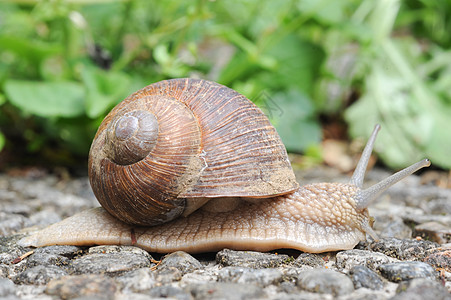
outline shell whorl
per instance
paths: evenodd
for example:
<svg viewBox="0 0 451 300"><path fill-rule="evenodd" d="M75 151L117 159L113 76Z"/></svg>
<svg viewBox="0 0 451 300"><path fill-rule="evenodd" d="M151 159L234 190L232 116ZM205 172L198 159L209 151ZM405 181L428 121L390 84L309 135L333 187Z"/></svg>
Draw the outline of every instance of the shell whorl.
<svg viewBox="0 0 451 300"><path fill-rule="evenodd" d="M123 102L109 114L100 127L91 148L89 166L91 186L99 202L106 210L119 219L128 223L143 225L153 225L168 222L184 212L185 199L178 196L186 188L198 180L199 172L202 167L202 161L198 158L200 150L201 139L197 120L190 110L182 103L173 98L159 95L151 95L142 97L130 103ZM120 159L129 164L119 163L112 154L125 155L132 151L136 151L140 155ZM152 126L152 130L139 130L140 121L132 120L137 117L141 117L141 124L148 123ZM116 129L122 125L132 125L130 130ZM153 137L146 141L137 141L138 136ZM156 133L152 114L158 124ZM155 142L150 141L156 136ZM133 150L136 145L141 146ZM117 135L126 139L117 138Z"/></svg>
<svg viewBox="0 0 451 300"><path fill-rule="evenodd" d="M203 80L187 79L173 79L152 84L132 94L114 108L101 124L91 147L89 164L90 182L97 199L106 210L124 222L141 225L153 225L168 222L184 212L187 199L229 197L248 197L257 198L272 197L291 192L298 187L283 143L265 115L250 101L235 91L219 84ZM150 124L151 129L142 131L143 124Z"/></svg>
<svg viewBox="0 0 451 300"><path fill-rule="evenodd" d="M155 146L158 134L158 122L154 114L147 111L139 110L134 110L115 117L108 126L106 136L106 143L105 150L111 160L120 165L127 165L135 163L145 158Z"/></svg>

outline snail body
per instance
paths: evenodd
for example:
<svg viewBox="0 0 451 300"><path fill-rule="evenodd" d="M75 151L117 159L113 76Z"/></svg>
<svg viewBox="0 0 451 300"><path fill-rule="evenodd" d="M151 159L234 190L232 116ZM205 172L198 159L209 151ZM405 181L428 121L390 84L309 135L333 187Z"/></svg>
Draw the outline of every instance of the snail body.
<svg viewBox="0 0 451 300"><path fill-rule="evenodd" d="M369 203L390 186L419 169L430 164L429 160L423 160L397 173L368 189L362 191L363 177L380 126L375 127L349 184L319 183L298 187L284 147L277 133L263 113L245 97L226 87L209 81L190 79L174 79L153 84L131 95L112 110L101 124L91 147L89 163L90 184L102 207L85 211L50 226L18 242L24 246L41 246L59 244L79 245L110 244L135 245L149 251L166 253L181 250L193 253L219 250L223 248L264 251L282 248L291 248L309 252L322 252L352 248L368 234L376 239L367 207Z"/></svg>

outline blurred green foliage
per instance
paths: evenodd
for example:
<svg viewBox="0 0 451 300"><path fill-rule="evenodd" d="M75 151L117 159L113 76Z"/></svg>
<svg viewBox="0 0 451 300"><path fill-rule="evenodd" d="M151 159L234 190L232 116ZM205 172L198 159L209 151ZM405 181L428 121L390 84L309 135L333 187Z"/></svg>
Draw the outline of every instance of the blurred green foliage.
<svg viewBox="0 0 451 300"><path fill-rule="evenodd" d="M317 154L322 136L319 116L335 116L346 121L353 137L368 137L375 123L383 125L376 149L386 164L397 169L427 155L434 164L447 168L451 167L451 160L446 157L451 151L451 101L451 19L451 3L447 0L380 0L285 0L175 1L139 0L107 1L103 0L53 1L11 0L0 3L0 147L14 151L18 145L26 145L26 152L60 163L66 163L74 156L86 157L92 139L100 122L112 107L135 90L162 79L193 76L217 81L242 93L259 105L277 128L289 151Z"/></svg>

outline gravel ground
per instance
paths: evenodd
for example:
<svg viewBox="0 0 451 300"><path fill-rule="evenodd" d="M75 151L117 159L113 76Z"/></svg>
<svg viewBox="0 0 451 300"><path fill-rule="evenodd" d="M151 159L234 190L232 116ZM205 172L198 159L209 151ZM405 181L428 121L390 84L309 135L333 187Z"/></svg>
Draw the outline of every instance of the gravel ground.
<svg viewBox="0 0 451 300"><path fill-rule="evenodd" d="M352 250L317 254L312 254L291 250L281 250L269 253L227 250L193 256L184 252L178 252L163 256L130 246L100 246L92 247L54 246L32 249L19 247L16 243L26 232L41 228L88 208L98 206L86 178L62 179L55 176L33 172L17 175L0 175L0 299L113 299L155 299L162 298L185 299L435 299L451 299L451 190L438 188L433 184L422 185L420 177L412 176L393 187L370 208L370 213L375 219L374 228L381 238L379 242L362 242ZM302 182L337 181L345 182L347 178L330 169L316 168L296 175ZM376 170L367 175L367 182L374 182L389 175L386 171ZM30 254L21 260L17 258L25 254Z"/></svg>

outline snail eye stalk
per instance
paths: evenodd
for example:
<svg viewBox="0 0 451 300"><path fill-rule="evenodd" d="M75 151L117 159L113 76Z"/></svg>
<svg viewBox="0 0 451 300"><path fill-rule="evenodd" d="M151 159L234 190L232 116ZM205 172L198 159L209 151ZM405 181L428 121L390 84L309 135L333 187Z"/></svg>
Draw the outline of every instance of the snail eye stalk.
<svg viewBox="0 0 451 300"><path fill-rule="evenodd" d="M424 159L392 175L367 189L359 191L356 199L357 209L362 210L368 207L370 203L376 199L379 195L388 189L388 188L422 168L430 166L431 163L429 159ZM364 177L367 167L375 142L378 133L381 127L379 124L376 124L370 137L362 153L362 155L352 176L350 182L352 184L359 188L362 188Z"/></svg>
<svg viewBox="0 0 451 300"><path fill-rule="evenodd" d="M375 142L378 133L381 127L379 124L376 124L372 133L363 151L360 159L358 163L350 181L350 183L355 185L356 187L361 188L362 188L365 174L367 167Z"/></svg>
<svg viewBox="0 0 451 300"><path fill-rule="evenodd" d="M367 208L371 202L375 200L379 195L388 189L388 188L422 168L430 166L431 163L429 159L424 159L394 174L374 185L364 190L358 192L356 201L357 203L357 209L361 210Z"/></svg>

